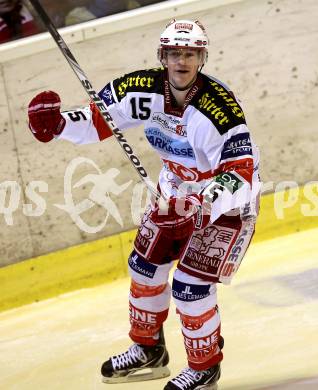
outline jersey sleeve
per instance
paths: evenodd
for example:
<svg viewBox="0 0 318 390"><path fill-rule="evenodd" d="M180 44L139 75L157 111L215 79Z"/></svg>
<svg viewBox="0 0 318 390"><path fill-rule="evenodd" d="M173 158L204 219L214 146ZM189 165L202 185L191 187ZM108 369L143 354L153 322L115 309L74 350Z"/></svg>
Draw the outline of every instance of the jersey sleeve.
<svg viewBox="0 0 318 390"><path fill-rule="evenodd" d="M212 172L213 179L205 188L203 192L204 198L207 202L213 202L212 211L212 221L216 220L218 216L238 208L247 209L246 205L250 203L259 191L258 162L258 151L251 138L250 132L246 124L245 115L239 102L231 90L224 84L218 80L209 76L203 76L205 80L205 85L196 104L197 109L205 119L198 123L200 136L198 147L205 157Z"/></svg>
<svg viewBox="0 0 318 390"><path fill-rule="evenodd" d="M116 126L121 130L125 130L142 124L149 116L151 100L150 95L156 86L155 79L152 72L137 71L126 75L110 82L98 93L99 97L103 100ZM63 131L57 138L67 140L77 144L86 144L98 142L112 136L112 132L105 123L95 104L91 102L90 106L61 113L66 120L66 125Z"/></svg>
<svg viewBox="0 0 318 390"><path fill-rule="evenodd" d="M254 162L253 147L250 132L245 124L241 124L228 131L220 140L220 145L218 155L213 158L217 158L217 167L216 172L221 173L228 172L232 172L242 181L251 185L252 181L254 166Z"/></svg>
<svg viewBox="0 0 318 390"><path fill-rule="evenodd" d="M237 208L244 208L246 204L250 204L253 200L259 191L260 187L258 172L258 163L259 159L258 150L252 140L248 127L243 123L232 128L222 135L211 131L207 136L203 145L204 152L208 159L213 173L213 178L211 183L204 189L203 194L206 201L213 202L213 206L212 221L216 220L220 215Z"/></svg>
<svg viewBox="0 0 318 390"><path fill-rule="evenodd" d="M62 112L62 116L65 118L66 122L65 126L61 134L56 138L66 140L76 144L87 144L99 142L113 135L112 132L104 121L95 104L91 102L90 106Z"/></svg>

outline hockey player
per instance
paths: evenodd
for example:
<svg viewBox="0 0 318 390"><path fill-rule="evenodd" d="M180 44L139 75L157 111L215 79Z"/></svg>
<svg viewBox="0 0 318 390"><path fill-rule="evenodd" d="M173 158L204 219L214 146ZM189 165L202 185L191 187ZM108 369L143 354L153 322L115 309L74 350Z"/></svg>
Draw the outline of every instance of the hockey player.
<svg viewBox="0 0 318 390"><path fill-rule="evenodd" d="M102 365L101 373L105 382L112 383L151 379L167 376L169 358L163 335L163 324L168 315L170 297L173 296L180 318L188 366L166 384L165 390L216 389L220 373L220 363L223 359L220 315L217 303L216 287L218 282L229 283L238 268L251 240L257 215L258 179L258 152L250 137L242 109L232 92L221 81L200 72L208 57L208 39L205 29L198 21L184 20L172 20L161 35L158 56L164 68L135 71L108 83L99 93L118 127L123 130L143 123L146 137L154 150L159 153L163 164L157 185L169 208L162 211L155 200L145 212L128 261L131 282L129 302L132 346L125 352L112 357ZM45 91L36 96L29 104L29 122L33 135L44 143L56 138L68 140L75 143L87 143L101 141L112 135L93 104L86 108L60 113L60 98L55 92ZM171 288L168 282L168 276L175 260L178 260ZM142 373L144 368L150 369L150 373Z"/></svg>

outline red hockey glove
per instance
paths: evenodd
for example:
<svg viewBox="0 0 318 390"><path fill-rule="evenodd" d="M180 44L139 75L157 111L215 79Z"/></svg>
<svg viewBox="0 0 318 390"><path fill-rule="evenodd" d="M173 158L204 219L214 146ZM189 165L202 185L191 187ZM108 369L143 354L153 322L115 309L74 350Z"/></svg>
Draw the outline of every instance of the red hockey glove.
<svg viewBox="0 0 318 390"><path fill-rule="evenodd" d="M35 96L28 105L29 127L33 135L41 142L48 142L52 140L54 136L58 135L63 131L66 122L60 112L61 102L59 95L52 91L44 91Z"/></svg>
<svg viewBox="0 0 318 390"><path fill-rule="evenodd" d="M192 220L195 231L203 228L210 222L210 208L205 205L203 209L202 203L203 199L202 195L193 194L180 198L173 197L169 199L167 209L162 209L156 204L153 209L150 218L157 226L168 228L175 228L176 226Z"/></svg>

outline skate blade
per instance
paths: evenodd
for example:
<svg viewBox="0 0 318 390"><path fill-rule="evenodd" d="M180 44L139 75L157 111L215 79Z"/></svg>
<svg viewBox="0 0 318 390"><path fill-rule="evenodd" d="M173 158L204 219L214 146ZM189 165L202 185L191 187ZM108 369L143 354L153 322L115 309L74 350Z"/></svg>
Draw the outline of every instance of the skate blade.
<svg viewBox="0 0 318 390"><path fill-rule="evenodd" d="M143 369L133 372L126 376L122 377L114 377L110 378L106 377L102 377L102 381L105 383L111 384L124 383L144 381L152 380L166 377L170 375L170 371L168 367L164 366L165 367L147 368Z"/></svg>

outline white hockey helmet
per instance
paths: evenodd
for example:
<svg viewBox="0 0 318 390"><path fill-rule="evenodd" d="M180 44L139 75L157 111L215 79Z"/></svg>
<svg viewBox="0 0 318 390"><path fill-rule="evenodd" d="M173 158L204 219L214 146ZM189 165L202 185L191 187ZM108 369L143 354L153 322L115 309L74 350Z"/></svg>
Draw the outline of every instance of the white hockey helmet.
<svg viewBox="0 0 318 390"><path fill-rule="evenodd" d="M209 40L206 32L204 26L198 21L184 20L180 20L172 19L168 24L163 32L160 37L160 45L158 49L158 58L161 63L164 57L164 48L193 48L197 49L202 50L204 54L203 61L202 65L206 63L208 58L208 50Z"/></svg>

